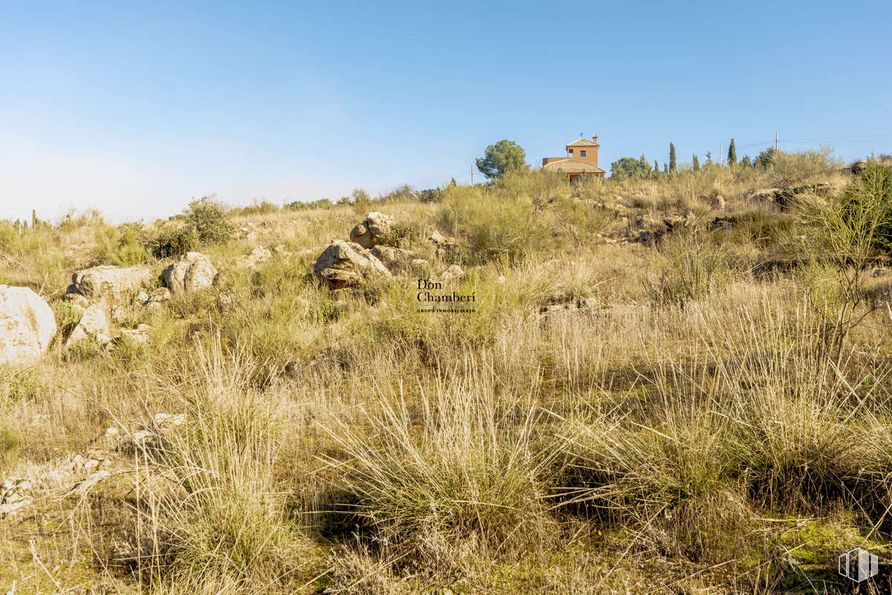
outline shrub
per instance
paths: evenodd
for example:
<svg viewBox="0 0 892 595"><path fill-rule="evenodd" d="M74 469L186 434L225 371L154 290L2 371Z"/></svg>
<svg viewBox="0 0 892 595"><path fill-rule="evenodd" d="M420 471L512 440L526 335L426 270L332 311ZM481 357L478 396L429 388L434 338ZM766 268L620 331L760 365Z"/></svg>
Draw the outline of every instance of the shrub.
<svg viewBox="0 0 892 595"><path fill-rule="evenodd" d="M147 241L146 245L149 252L156 258L166 258L179 256L188 252L197 250L200 245L199 233L191 226L179 226L169 225L161 230L152 238Z"/></svg>
<svg viewBox="0 0 892 595"><path fill-rule="evenodd" d="M203 245L209 245L225 243L231 239L235 230L229 219L228 214L224 206L208 197L191 202L184 214L185 224L181 226L174 224L169 224L161 229L155 236L146 241L147 250L157 258L175 257L198 249Z"/></svg>
<svg viewBox="0 0 892 595"><path fill-rule="evenodd" d="M93 252L92 265L109 264L119 266L129 266L146 262L152 252L146 234L140 225L134 224L126 224L115 227L102 226L97 229L95 234L96 242L96 247Z"/></svg>
<svg viewBox="0 0 892 595"><path fill-rule="evenodd" d="M727 263L722 247L703 238L698 232L673 234L659 249L655 262L656 279L645 279L646 291L657 304L682 306L690 301L704 298L727 281L728 273Z"/></svg>
<svg viewBox="0 0 892 595"><path fill-rule="evenodd" d="M200 242L204 244L220 244L230 240L234 232L234 226L230 223L227 212L224 206L209 197L205 197L191 202L186 212L187 218L187 227L194 229Z"/></svg>

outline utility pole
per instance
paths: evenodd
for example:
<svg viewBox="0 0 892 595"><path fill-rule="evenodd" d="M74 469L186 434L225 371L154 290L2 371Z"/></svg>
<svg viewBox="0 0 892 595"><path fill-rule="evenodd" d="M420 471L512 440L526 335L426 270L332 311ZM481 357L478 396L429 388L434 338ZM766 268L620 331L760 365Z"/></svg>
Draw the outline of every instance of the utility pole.
<svg viewBox="0 0 892 595"><path fill-rule="evenodd" d="M778 132L776 132L775 137L775 149L776 153L777 153L779 149L778 136Z"/></svg>

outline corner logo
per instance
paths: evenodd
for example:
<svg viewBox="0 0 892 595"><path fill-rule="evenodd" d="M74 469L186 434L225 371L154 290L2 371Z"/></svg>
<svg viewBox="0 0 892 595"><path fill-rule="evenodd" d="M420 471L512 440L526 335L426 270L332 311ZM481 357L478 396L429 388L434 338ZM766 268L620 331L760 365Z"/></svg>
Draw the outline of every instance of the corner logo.
<svg viewBox="0 0 892 595"><path fill-rule="evenodd" d="M843 554L838 557L838 570L839 574L850 579L859 583L878 574L878 557L870 552L860 548L856 548Z"/></svg>

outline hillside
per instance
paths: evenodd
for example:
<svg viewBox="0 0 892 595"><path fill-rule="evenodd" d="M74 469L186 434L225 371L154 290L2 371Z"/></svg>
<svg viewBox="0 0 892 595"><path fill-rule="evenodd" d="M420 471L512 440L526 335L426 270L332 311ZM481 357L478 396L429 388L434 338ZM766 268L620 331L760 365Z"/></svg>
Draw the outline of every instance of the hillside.
<svg viewBox="0 0 892 595"><path fill-rule="evenodd" d="M52 312L30 326L56 329L36 346L38 357L10 356L0 372L0 591L15 593L706 593L834 592L848 587L837 573L837 556L855 547L888 553L892 496L891 274L887 265L892 233L892 168L874 161L846 169L823 153L780 154L765 166L718 167L570 186L559 173L537 172L506 176L491 185L455 185L420 193L407 188L374 201L360 194L353 204L225 209L211 201L197 201L183 214L150 224L108 225L96 212L28 226L0 221L0 285L31 288ZM440 296L465 296L462 308L434 299Z"/></svg>

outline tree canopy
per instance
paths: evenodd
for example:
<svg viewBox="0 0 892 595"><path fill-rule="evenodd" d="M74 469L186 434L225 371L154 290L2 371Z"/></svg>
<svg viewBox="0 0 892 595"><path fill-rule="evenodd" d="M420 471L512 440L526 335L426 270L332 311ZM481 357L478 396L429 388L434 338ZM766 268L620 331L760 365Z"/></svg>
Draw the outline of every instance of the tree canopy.
<svg viewBox="0 0 892 595"><path fill-rule="evenodd" d="M611 173L612 177L621 178L640 178L649 177L652 171L651 167L642 154L642 158L638 159L631 157L625 157L618 160L611 164Z"/></svg>
<svg viewBox="0 0 892 595"><path fill-rule="evenodd" d="M495 179L510 171L521 170L530 168L526 162L524 150L515 142L505 139L487 147L484 156L476 160L477 169L489 179Z"/></svg>

